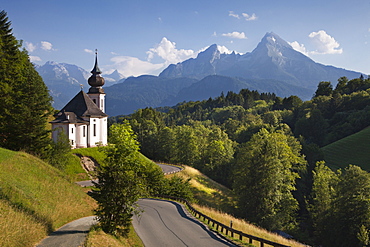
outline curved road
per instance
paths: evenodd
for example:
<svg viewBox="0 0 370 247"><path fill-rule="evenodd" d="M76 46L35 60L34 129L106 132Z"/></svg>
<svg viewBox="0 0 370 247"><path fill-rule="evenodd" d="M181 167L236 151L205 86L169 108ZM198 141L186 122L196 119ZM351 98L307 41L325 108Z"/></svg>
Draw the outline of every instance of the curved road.
<svg viewBox="0 0 370 247"><path fill-rule="evenodd" d="M138 202L140 209L145 211L139 216L133 216L133 222L134 228L146 247L157 247L174 246L178 247L183 246L200 246L205 247L209 246L213 247L236 246L221 238L216 234L208 229L205 225L201 223L188 213L181 204L175 202L156 199L140 199Z"/></svg>
<svg viewBox="0 0 370 247"><path fill-rule="evenodd" d="M178 172L182 170L183 169L175 166L167 165L156 163L156 164L160 166L162 170L165 175ZM80 181L75 183L79 185L82 187L87 187L94 186L92 180L87 180L85 181ZM96 182L99 180L93 180Z"/></svg>
<svg viewBox="0 0 370 247"><path fill-rule="evenodd" d="M82 218L69 223L65 225L59 229L50 234L47 238L43 239L36 247L77 247L82 246L91 227L93 225L97 223L95 216L90 216L88 217ZM162 169L165 175L166 174L177 172L181 170L181 168L173 166L168 165L158 164ZM91 179L86 181L75 182L82 187L93 186Z"/></svg>
<svg viewBox="0 0 370 247"><path fill-rule="evenodd" d="M71 222L65 225L52 233L46 238L41 241L36 247L77 247L82 246L91 227L93 225L97 223L96 216L88 216Z"/></svg>

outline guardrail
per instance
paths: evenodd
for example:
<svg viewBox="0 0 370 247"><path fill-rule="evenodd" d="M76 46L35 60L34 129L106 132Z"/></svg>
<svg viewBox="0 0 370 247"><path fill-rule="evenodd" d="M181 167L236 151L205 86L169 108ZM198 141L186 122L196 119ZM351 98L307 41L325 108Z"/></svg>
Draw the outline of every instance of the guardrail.
<svg viewBox="0 0 370 247"><path fill-rule="evenodd" d="M241 242L244 238L248 239L250 244L252 244L254 240L255 241L260 243L260 247L264 247L265 244L267 244L274 247L289 247L291 246L281 244L251 235L242 232L234 229L231 227L221 223L194 209L190 203L186 200L182 198L179 198L170 196L162 195L158 195L158 197L170 199L182 202L182 203L186 204L192 214L196 217L203 220L218 231L228 236L230 234L231 237L234 238L234 235L238 235L240 237L238 238Z"/></svg>

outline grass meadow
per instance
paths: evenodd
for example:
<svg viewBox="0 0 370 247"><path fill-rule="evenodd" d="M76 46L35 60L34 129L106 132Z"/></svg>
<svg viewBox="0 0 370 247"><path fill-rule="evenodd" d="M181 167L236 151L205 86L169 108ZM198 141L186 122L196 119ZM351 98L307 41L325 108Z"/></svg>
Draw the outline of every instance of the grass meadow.
<svg viewBox="0 0 370 247"><path fill-rule="evenodd" d="M335 169L347 167L350 164L360 166L364 170L370 172L370 127L368 127L359 132L337 141L326 146L322 148L324 155L326 164L330 167Z"/></svg>
<svg viewBox="0 0 370 247"><path fill-rule="evenodd" d="M0 148L0 246L10 246L14 247L21 246L33 246L43 239L50 232L75 219L93 214L93 210L95 203L93 199L86 195L81 188L69 180L65 174L37 158L23 152L16 152Z"/></svg>

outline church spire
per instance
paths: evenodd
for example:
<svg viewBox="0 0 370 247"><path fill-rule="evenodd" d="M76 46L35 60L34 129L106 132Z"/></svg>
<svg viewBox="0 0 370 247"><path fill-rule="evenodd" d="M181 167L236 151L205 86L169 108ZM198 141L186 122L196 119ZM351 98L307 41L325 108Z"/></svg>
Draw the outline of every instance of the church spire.
<svg viewBox="0 0 370 247"><path fill-rule="evenodd" d="M96 54L95 59L95 64L93 70L90 72L93 74L100 74L102 73L98 66L98 61L97 57L98 51L96 48L95 52L95 56Z"/></svg>
<svg viewBox="0 0 370 247"><path fill-rule="evenodd" d="M104 78L99 75L102 73L98 66L97 51L96 49L95 52L95 63L94 67L91 72L92 74L88 80L88 84L92 87L89 89L89 93L104 93L104 91L101 87L105 84L105 82Z"/></svg>

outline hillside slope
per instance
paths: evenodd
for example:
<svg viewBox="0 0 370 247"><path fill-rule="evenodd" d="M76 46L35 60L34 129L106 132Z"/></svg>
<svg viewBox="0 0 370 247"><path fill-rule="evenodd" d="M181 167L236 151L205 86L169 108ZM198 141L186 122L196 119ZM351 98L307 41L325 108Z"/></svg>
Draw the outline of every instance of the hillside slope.
<svg viewBox="0 0 370 247"><path fill-rule="evenodd" d="M83 192L80 187L67 180L60 171L37 158L28 154L21 152L16 152L0 148L0 222L0 246L34 246L48 234L66 223L78 218L91 215L94 203L92 199Z"/></svg>
<svg viewBox="0 0 370 247"><path fill-rule="evenodd" d="M354 134L330 144L322 148L327 165L334 168L342 168L346 167L350 164L359 166L366 171L370 171L370 126Z"/></svg>

